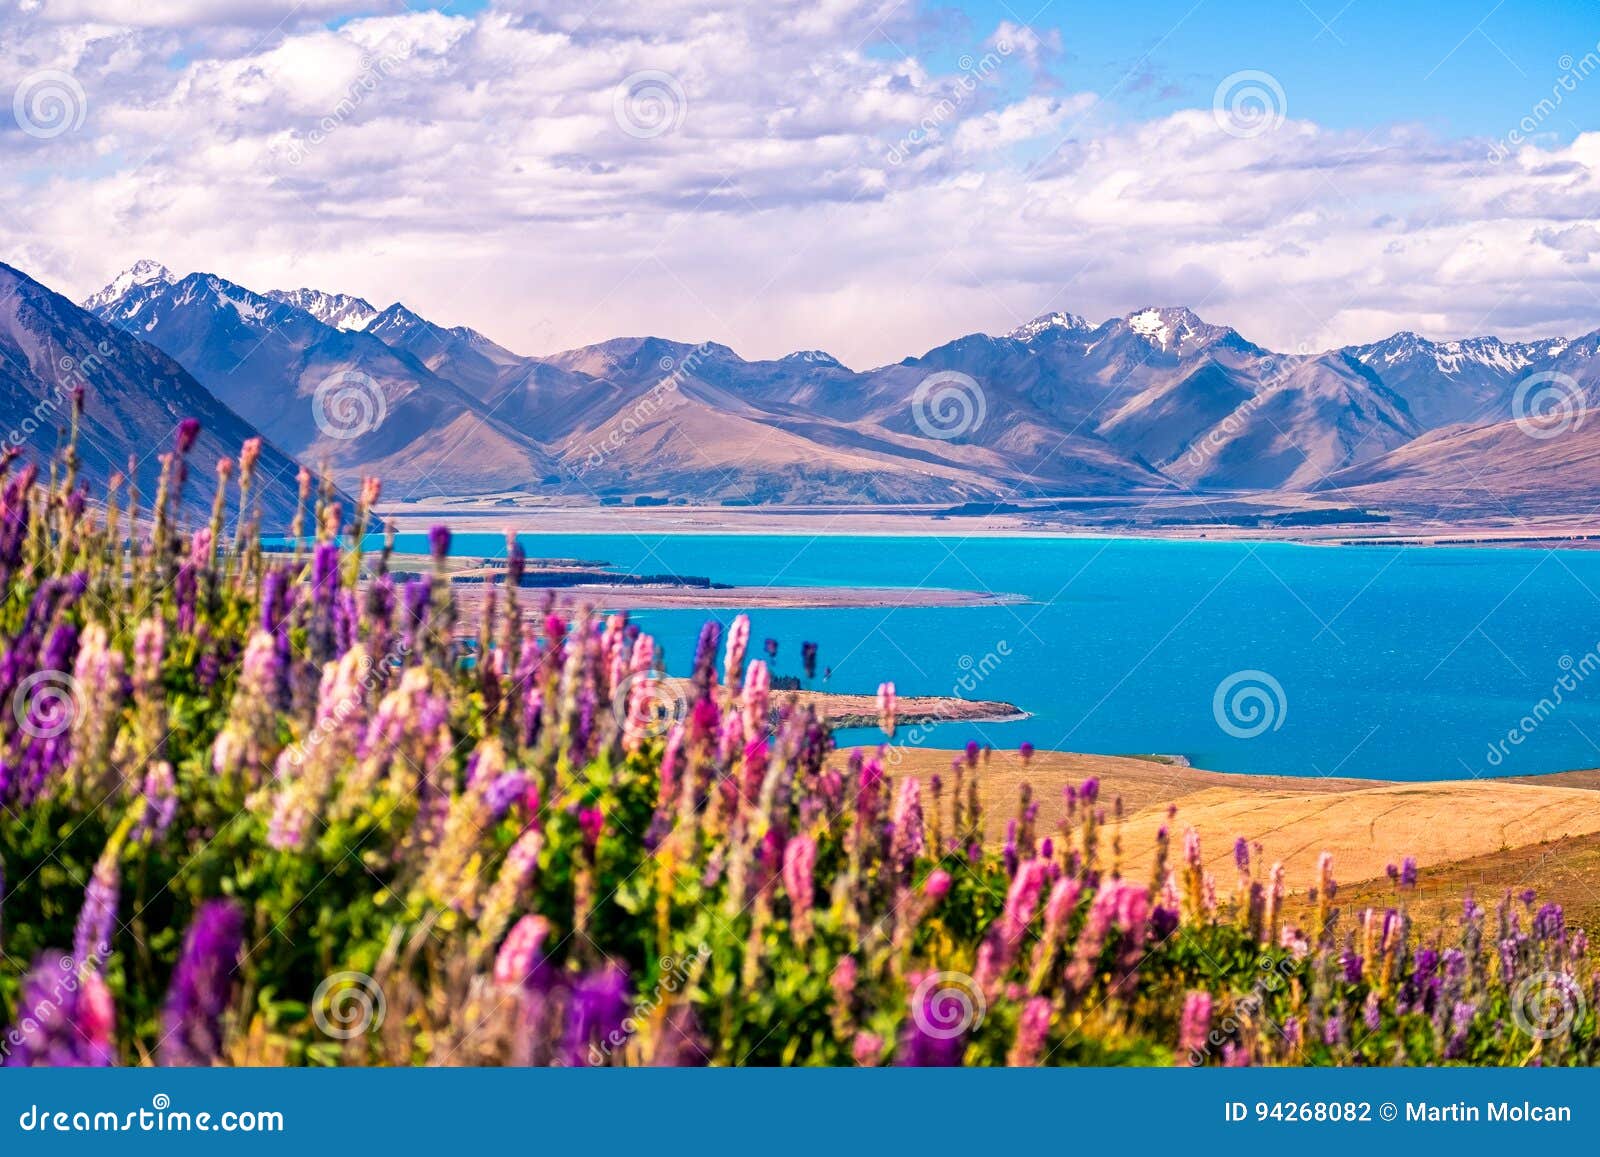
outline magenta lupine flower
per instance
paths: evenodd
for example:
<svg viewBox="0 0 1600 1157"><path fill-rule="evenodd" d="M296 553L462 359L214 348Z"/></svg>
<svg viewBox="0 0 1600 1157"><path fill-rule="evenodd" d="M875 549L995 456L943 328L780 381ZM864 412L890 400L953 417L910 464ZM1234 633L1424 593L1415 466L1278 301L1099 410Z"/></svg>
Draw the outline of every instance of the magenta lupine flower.
<svg viewBox="0 0 1600 1157"><path fill-rule="evenodd" d="M113 1001L98 973L80 971L74 959L51 952L42 956L23 980L17 1003L18 1021L1 1037L8 1045L3 1055L3 1067L103 1067L115 1064Z"/></svg>
<svg viewBox="0 0 1600 1157"><path fill-rule="evenodd" d="M243 939L243 912L235 902L224 899L202 903L186 934L168 994L163 1021L165 1034L159 1048L162 1063L177 1066L209 1065L221 1060L223 1048L222 1016L232 996L232 981Z"/></svg>
<svg viewBox="0 0 1600 1157"><path fill-rule="evenodd" d="M1013 1067L1030 1067L1036 1065L1041 1057L1049 1030L1052 1012L1051 1001L1042 997L1035 997L1026 1003L1019 1019L1016 1037L1006 1063Z"/></svg>
<svg viewBox="0 0 1600 1157"><path fill-rule="evenodd" d="M877 706L880 727L890 739L894 736L896 729L896 714L897 698L894 682L884 682L879 685L877 692Z"/></svg>
<svg viewBox="0 0 1600 1157"><path fill-rule="evenodd" d="M830 975L829 984L836 1003L847 1008L852 1000L858 974L858 964L853 956L842 956L837 962Z"/></svg>
<svg viewBox="0 0 1600 1157"><path fill-rule="evenodd" d="M448 557L452 539L451 529L443 525L436 525L430 528L428 535L430 554L436 563L443 563Z"/></svg>
<svg viewBox="0 0 1600 1157"><path fill-rule="evenodd" d="M1209 1035L1212 1010L1212 997L1207 991L1191 991L1186 995L1180 1021L1177 1050L1180 1054L1203 1053Z"/></svg>
<svg viewBox="0 0 1600 1157"><path fill-rule="evenodd" d="M187 455L193 448L198 438L201 428L200 422L191 416L181 420L177 428L175 436L175 447L179 455Z"/></svg>
<svg viewBox="0 0 1600 1157"><path fill-rule="evenodd" d="M981 749L979 744L975 741L968 741L965 746L964 751L966 764L969 769L976 768Z"/></svg>
<svg viewBox="0 0 1600 1157"><path fill-rule="evenodd" d="M732 691L737 693L741 686L745 662L750 636L750 621L748 615L742 614L736 616L730 626L726 642L724 668L724 684Z"/></svg>
<svg viewBox="0 0 1600 1157"><path fill-rule="evenodd" d="M922 891L925 898L936 904L942 901L949 893L953 879L948 872L941 869L937 869L930 873L924 882Z"/></svg>
<svg viewBox="0 0 1600 1157"><path fill-rule="evenodd" d="M764 640L764 651L769 660L775 660L779 646L778 640L774 638L769 637Z"/></svg>
<svg viewBox="0 0 1600 1157"><path fill-rule="evenodd" d="M1019 753L1024 766L1028 765L1035 753L1035 748L1033 743L1024 741L1019 748Z"/></svg>
<svg viewBox="0 0 1600 1157"><path fill-rule="evenodd" d="M592 852L604 831L604 819L603 812L597 808L579 808L577 815L578 823L585 846Z"/></svg>

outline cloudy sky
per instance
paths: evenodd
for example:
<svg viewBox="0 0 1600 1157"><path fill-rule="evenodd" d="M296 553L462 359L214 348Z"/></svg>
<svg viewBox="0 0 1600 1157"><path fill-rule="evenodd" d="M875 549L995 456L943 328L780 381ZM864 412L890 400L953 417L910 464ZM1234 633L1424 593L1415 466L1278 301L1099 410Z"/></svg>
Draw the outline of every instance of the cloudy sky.
<svg viewBox="0 0 1600 1157"><path fill-rule="evenodd" d="M1451 0L1447 2L1146 0L1138 5L1026 0L933 4L907 0L550 0L410 6L391 0L0 0L0 259L80 298L141 257L216 273L258 289L312 286L405 303L444 324L471 324L519 352L543 353L629 333L724 341L749 357L822 347L858 367L895 360L967 331L1001 332L1054 308L1101 319L1149 304L1182 304L1275 348L1321 348L1413 328L1432 336L1574 334L1600 328L1600 130L1600 54L1600 6L1574 0Z"/></svg>

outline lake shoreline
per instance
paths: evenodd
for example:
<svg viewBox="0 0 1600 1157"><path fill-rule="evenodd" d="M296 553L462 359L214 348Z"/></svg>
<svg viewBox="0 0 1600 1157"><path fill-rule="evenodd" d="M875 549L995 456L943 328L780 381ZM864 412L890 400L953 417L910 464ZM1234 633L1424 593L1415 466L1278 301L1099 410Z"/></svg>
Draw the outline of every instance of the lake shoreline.
<svg viewBox="0 0 1600 1157"><path fill-rule="evenodd" d="M1318 546L1467 547L1483 549L1600 549L1600 534L1585 515L1564 515L1506 519L1464 519L1452 522L1417 519L1398 511L1379 523L1362 520L1303 526L1239 525L1224 519L1124 525L1112 518L1047 518L1040 513L1008 512L990 514L950 513L948 507L742 507L692 506L606 507L587 505L501 505L505 500L443 499L379 507L400 533L423 533L441 521L467 533L513 529L522 535L683 535L1061 539L1168 542L1273 543Z"/></svg>

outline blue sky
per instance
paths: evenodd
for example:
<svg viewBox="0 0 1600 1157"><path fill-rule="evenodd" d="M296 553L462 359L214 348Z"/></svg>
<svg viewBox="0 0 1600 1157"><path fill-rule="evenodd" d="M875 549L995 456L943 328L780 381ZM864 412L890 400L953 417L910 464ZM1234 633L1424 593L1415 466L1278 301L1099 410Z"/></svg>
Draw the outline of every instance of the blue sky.
<svg viewBox="0 0 1600 1157"><path fill-rule="evenodd" d="M1208 104L1218 78L1238 70L1259 69L1275 74L1288 94L1291 114L1332 127L1367 129L1395 121L1416 122L1448 135L1498 135L1552 88L1564 57L1582 58L1600 43L1600 6L1575 0L1458 0L1426 4L1407 0L1142 0L1134 4L1057 0L1041 6L1029 0L977 0L952 7L974 29L988 29L1004 19L1060 34L1065 56L1053 69L1065 86L1108 94L1131 115L1144 116ZM1568 140L1581 129L1600 126L1600 83L1579 91L1549 128Z"/></svg>
<svg viewBox="0 0 1600 1157"><path fill-rule="evenodd" d="M142 257L263 289L311 286L404 303L444 324L471 324L518 352L543 353L630 333L723 342L752 357L820 347L857 366L896 360L966 332L1004 332L1047 310L1070 310L1096 321L1149 305L1185 305L1274 349L1324 349L1410 329L1433 337L1582 335L1600 323L1600 2L1464 0L1433 4L1372 0L1146 0L1135 4L1004 0L480 0L423 7L398 0L19 0L0 49L0 257L81 298ZM1267 106L1241 118L1221 85L1240 73ZM970 64L1002 49L1004 58L973 85ZM1549 103L1571 71L1590 73Z"/></svg>

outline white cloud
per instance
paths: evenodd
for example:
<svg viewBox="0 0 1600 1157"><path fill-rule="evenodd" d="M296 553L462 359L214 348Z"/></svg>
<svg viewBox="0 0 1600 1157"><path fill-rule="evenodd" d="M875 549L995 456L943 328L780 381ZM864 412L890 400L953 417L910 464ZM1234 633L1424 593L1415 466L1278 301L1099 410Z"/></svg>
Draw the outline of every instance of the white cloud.
<svg viewBox="0 0 1600 1157"><path fill-rule="evenodd" d="M141 255L262 287L312 285L405 302L447 324L473 324L515 349L538 353L630 332L723 340L751 357L822 346L855 364L888 362L970 329L1004 330L1049 307L1103 317L1150 303L1183 304L1278 348L1333 345L1412 328L1442 336L1589 331L1600 323L1590 265L1600 134L1490 162L1483 142L1436 140L1403 125L1357 135L1294 119L1251 139L1226 135L1208 108L1127 124L1092 93L1066 93L1041 65L1058 49L1016 25L974 31L949 73L888 47L915 41L916 8L880 2L530 4L466 17L408 10L351 20L334 31L312 20L263 36L221 27L241 18L230 0L148 0L142 28L115 19L113 0L48 0L50 13L24 17L0 71L1 117L15 88L40 70L67 70L88 102L83 128L48 139L0 130L0 257L80 297ZM619 126L618 85L638 73L668 73L666 131Z"/></svg>

